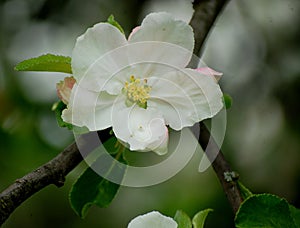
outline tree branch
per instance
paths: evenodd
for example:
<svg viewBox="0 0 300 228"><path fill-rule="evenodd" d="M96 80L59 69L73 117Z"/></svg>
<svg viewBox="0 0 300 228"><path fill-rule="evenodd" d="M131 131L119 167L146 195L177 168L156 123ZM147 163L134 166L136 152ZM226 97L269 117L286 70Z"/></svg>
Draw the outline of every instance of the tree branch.
<svg viewBox="0 0 300 228"><path fill-rule="evenodd" d="M221 184L229 202L235 214L236 213L243 199L237 185L237 178L222 154L222 152L213 139L205 125L201 121L200 126L200 131L199 142L204 151L205 151L208 158L212 164L214 170ZM225 6L228 0L195 0L193 3L194 13L192 18L190 24L194 30L195 42L194 54L198 56L200 52L204 47L204 42L210 31L217 17ZM232 175L231 180L226 179L226 174ZM206 148L209 143L209 146L206 150Z"/></svg>
<svg viewBox="0 0 300 228"><path fill-rule="evenodd" d="M15 209L27 199L34 194L40 190L51 184L53 184L59 187L63 186L65 180L65 176L72 170L82 161L82 157L75 143L73 143L65 149L58 155L53 159L32 172L17 180L10 186L0 194L0 225L2 225L5 221Z"/></svg>
<svg viewBox="0 0 300 228"><path fill-rule="evenodd" d="M193 4L194 12L194 13L191 19L190 24L194 30L195 44L194 50L194 54L198 56L201 49L203 49L203 45L207 36L208 36L209 32L211 29L217 17L225 6L228 1L229 0L194 0Z"/></svg>
<svg viewBox="0 0 300 228"><path fill-rule="evenodd" d="M79 164L83 159L75 143L74 143L69 146L53 159L32 172L19 179L0 194L0 225L2 225L14 210L27 199L35 193L51 184L54 184L59 187L63 185L65 180L65 176ZM194 53L198 54L203 46L203 44L215 20L227 1L225 0L195 0L193 4L195 11L191 20L190 25L193 27L195 35L195 48ZM208 151L207 155L210 159L210 155L217 152L218 154L215 160L211 161L214 169L221 183L229 201L235 213L242 200L235 181L227 182L224 177L224 172L231 172L230 168L216 144L212 144L214 149ZM208 131L201 122L201 132L199 142L202 147L206 148L210 135L209 131Z"/></svg>
<svg viewBox="0 0 300 228"><path fill-rule="evenodd" d="M237 184L238 176L235 172L233 172L228 162L226 161L222 152L211 136L206 126L201 122L200 125L200 129L199 142L201 146L205 152L209 160L212 164L212 166L221 184L234 213L236 213L243 199Z"/></svg>

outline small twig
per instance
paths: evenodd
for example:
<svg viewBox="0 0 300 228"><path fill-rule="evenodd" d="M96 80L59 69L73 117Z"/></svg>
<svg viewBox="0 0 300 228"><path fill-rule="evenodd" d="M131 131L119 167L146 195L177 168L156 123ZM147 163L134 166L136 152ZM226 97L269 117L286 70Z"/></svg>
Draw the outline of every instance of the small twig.
<svg viewBox="0 0 300 228"><path fill-rule="evenodd" d="M82 157L75 143L73 143L65 149L58 155L53 159L47 163L41 166L34 171L17 180L10 186L0 194L0 225L2 225L5 221L15 209L27 199L34 194L40 190L51 184L53 184L59 187L63 186L65 180L65 176L72 170L82 161Z"/></svg>
<svg viewBox="0 0 300 228"><path fill-rule="evenodd" d="M205 151L208 158L212 164L214 170L221 184L229 202L235 214L236 213L242 201L242 197L236 182L238 178L232 170L229 165L227 161L226 161L222 152L211 136L209 131L203 123L200 123L200 131L199 142L204 151ZM195 38L195 43L194 54L198 56L202 48L203 50L205 40L215 21L217 17L226 4L228 0L195 0L193 3L194 13L192 18L189 24L193 27ZM207 149L206 147L209 145Z"/></svg>

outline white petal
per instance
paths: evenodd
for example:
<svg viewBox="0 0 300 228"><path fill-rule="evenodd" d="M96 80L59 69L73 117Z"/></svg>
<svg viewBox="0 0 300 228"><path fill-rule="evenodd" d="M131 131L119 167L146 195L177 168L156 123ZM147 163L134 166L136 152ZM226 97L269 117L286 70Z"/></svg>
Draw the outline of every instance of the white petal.
<svg viewBox="0 0 300 228"><path fill-rule="evenodd" d="M98 91L102 90L104 83L115 73L125 66L128 65L127 56L121 48L128 43L124 35L115 27L107 23L99 23L90 28L81 36L77 40L72 55L72 67L73 75L82 86L91 90Z"/></svg>
<svg viewBox="0 0 300 228"><path fill-rule="evenodd" d="M149 144L147 148L148 148L152 151L153 151L159 155L164 155L168 152L169 134L168 129L164 124L164 128L165 134L160 137L159 140L156 141L151 144Z"/></svg>
<svg viewBox="0 0 300 228"><path fill-rule="evenodd" d="M170 43L149 41L143 41L145 42L130 43L127 47L129 63L132 68L134 68L137 73L136 77L147 78L153 76L158 76L162 74L184 68L187 64L189 60L191 55L190 51L181 47L181 46Z"/></svg>
<svg viewBox="0 0 300 228"><path fill-rule="evenodd" d="M176 130L180 130L184 127L191 126L200 121L207 118L211 118L219 112L223 106L222 98L223 96L219 85L215 82L214 78L200 73L192 69L183 69L185 70L170 72L158 78L149 78L148 83L152 88L150 92L150 98L148 101L148 107L154 107L162 112L167 125Z"/></svg>
<svg viewBox="0 0 300 228"><path fill-rule="evenodd" d="M145 109L135 105L127 108L125 104L123 105L115 106L112 111L113 115L112 120L113 130L117 138L124 142L128 143L131 151L153 151L161 155L167 153L168 135L168 131L165 125L164 120L159 112L150 108Z"/></svg>
<svg viewBox="0 0 300 228"><path fill-rule="evenodd" d="M68 107L62 112L62 117L65 122L71 123L76 126L81 127L87 127L91 131L102 130L112 126L111 115L112 117L112 108L116 101L117 96L110 95L104 91L100 93L87 90L75 84L72 90L71 98Z"/></svg>
<svg viewBox="0 0 300 228"><path fill-rule="evenodd" d="M135 42L148 41L154 41L171 43L179 46L192 52L194 45L194 37L193 31L190 25L183 21L174 19L172 15L168 13L164 12L157 13L152 13L146 16L142 23L140 28L132 34L131 33L130 41L131 43Z"/></svg>
<svg viewBox="0 0 300 228"><path fill-rule="evenodd" d="M173 68L172 70L185 67L187 65L191 58L194 45L194 38L192 28L185 22L179 20L175 20L170 14L162 12L160 13L151 13L144 19L140 28L132 33L130 37L129 43L136 45L130 47L129 52L130 63L144 62L149 62L158 63ZM160 70L158 65L153 66L149 65L146 69L146 72L155 72ZM165 73L166 69L163 69Z"/></svg>
<svg viewBox="0 0 300 228"><path fill-rule="evenodd" d="M128 224L128 228L177 228L178 226L176 222L171 218L163 215L156 211L154 211L143 215L141 215L135 218Z"/></svg>

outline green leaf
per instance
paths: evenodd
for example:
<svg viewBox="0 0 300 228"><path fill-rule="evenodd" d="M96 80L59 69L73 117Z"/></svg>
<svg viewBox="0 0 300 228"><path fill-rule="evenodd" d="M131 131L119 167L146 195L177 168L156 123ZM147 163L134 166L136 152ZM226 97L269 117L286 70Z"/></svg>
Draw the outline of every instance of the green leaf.
<svg viewBox="0 0 300 228"><path fill-rule="evenodd" d="M60 127L66 127L70 130L74 129L73 128L73 125L68 123L64 122L61 116L62 115L62 111L68 106L61 101L59 101L55 103L54 104L52 107L52 111L56 112L55 113L56 118L57 122Z"/></svg>
<svg viewBox="0 0 300 228"><path fill-rule="evenodd" d="M78 179L74 184L71 189L69 197L71 205L74 210L81 218L85 217L89 209L92 205L96 205L100 207L107 207L112 201L116 195L120 186L120 185L109 181L104 178L97 173L89 166L84 172ZM99 150L100 155L106 150L111 154L115 154L115 158L122 163L126 163L120 153L116 154L115 151L122 152L120 151L121 145L116 148L114 142L116 142L115 136L108 139ZM116 161L111 164L107 164L107 175L109 175L111 170L116 166ZM96 167L99 166L99 162L102 157L101 155L92 165ZM121 171L121 175L124 175L125 170L123 168Z"/></svg>
<svg viewBox="0 0 300 228"><path fill-rule="evenodd" d="M204 226L205 221L207 216L209 212L214 211L211 209L206 209L204 210L203 210L199 212L194 216L192 220L193 228L203 228Z"/></svg>
<svg viewBox="0 0 300 228"><path fill-rule="evenodd" d="M300 210L291 205L289 205L289 207L291 215L292 216L297 227L300 227Z"/></svg>
<svg viewBox="0 0 300 228"><path fill-rule="evenodd" d="M175 215L174 220L177 222L178 226L177 228L192 228L192 225L190 217L184 212L181 210L177 210Z"/></svg>
<svg viewBox="0 0 300 228"><path fill-rule="evenodd" d="M231 108L232 104L232 97L229 95L224 93L223 96L224 103L226 108L227 109Z"/></svg>
<svg viewBox="0 0 300 228"><path fill-rule="evenodd" d="M119 185L106 180L93 171L91 168L88 168L80 177L73 186L71 190L70 195L71 206L80 217L83 218L85 217L87 213L89 208L94 204L100 207L104 207L108 206L115 196L119 188Z"/></svg>
<svg viewBox="0 0 300 228"><path fill-rule="evenodd" d="M72 73L71 66L71 58L69 57L57 55L50 54L46 54L38 57L25 60L21 62L15 66L15 70L20 71L40 71L59 72L67 73L71 74Z"/></svg>
<svg viewBox="0 0 300 228"><path fill-rule="evenodd" d="M239 181L237 181L237 184L240 191L243 199L247 199L249 197L253 195L251 191L247 188Z"/></svg>
<svg viewBox="0 0 300 228"><path fill-rule="evenodd" d="M107 21L108 23L114 26L120 30L120 32L124 34L124 31L120 24L116 21L115 20L113 15L112 14L108 17Z"/></svg>
<svg viewBox="0 0 300 228"><path fill-rule="evenodd" d="M237 228L254 228L252 227L261 228L269 228L280 227L297 228L291 215L289 205L286 200L270 194L259 194L257 195L253 195L246 199L241 205L236 215L235 220L235 224Z"/></svg>

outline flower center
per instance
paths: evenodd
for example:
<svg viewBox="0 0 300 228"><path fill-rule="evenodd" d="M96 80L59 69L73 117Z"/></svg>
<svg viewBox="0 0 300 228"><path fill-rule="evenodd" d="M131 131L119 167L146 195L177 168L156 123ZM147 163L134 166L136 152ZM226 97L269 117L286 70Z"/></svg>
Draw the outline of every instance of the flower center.
<svg viewBox="0 0 300 228"><path fill-rule="evenodd" d="M147 107L147 101L149 98L149 92L151 91L151 87L147 85L147 79L144 79L142 82L139 78L135 78L132 74L130 77L130 81L129 82L125 82L125 86L123 88L123 92L127 97L126 104L129 106L133 105L135 103L141 107L146 109Z"/></svg>

